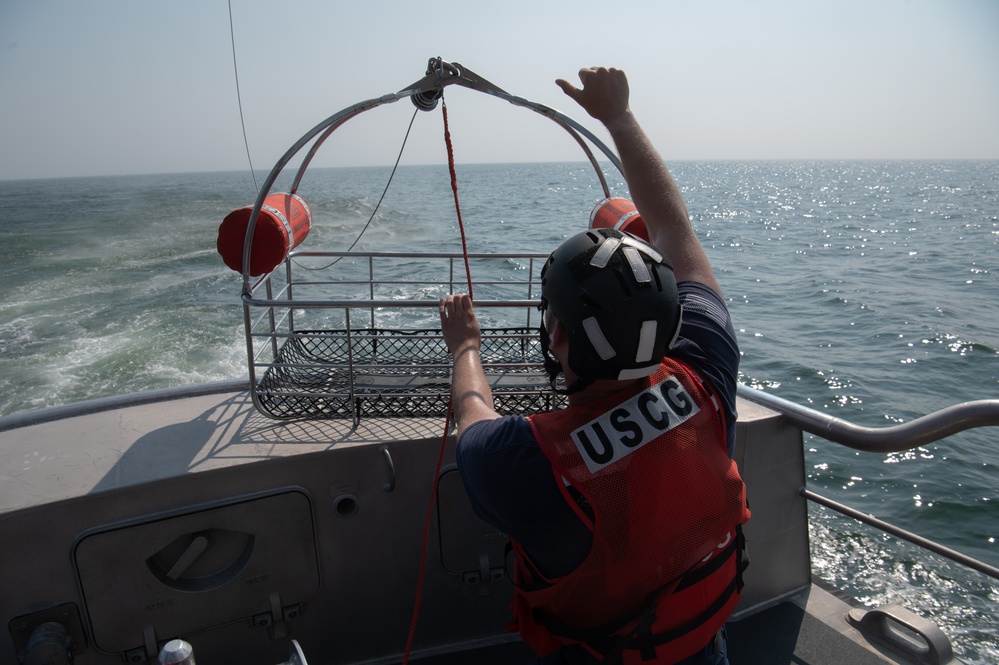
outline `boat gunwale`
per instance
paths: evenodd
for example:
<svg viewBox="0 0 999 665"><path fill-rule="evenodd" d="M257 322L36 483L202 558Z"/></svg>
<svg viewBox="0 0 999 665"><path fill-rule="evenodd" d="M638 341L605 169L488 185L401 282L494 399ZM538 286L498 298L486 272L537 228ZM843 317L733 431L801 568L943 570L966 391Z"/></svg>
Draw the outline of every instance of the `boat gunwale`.
<svg viewBox="0 0 999 665"><path fill-rule="evenodd" d="M104 397L34 410L17 412L0 417L0 432L6 431L113 410L182 399L224 393L250 391L249 378L245 378L178 386Z"/></svg>

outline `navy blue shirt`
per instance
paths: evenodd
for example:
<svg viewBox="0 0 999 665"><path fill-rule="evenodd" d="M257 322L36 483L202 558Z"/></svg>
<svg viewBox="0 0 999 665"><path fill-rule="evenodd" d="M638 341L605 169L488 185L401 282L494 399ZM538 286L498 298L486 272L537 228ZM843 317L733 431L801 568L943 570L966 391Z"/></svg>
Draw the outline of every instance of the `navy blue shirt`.
<svg viewBox="0 0 999 665"><path fill-rule="evenodd" d="M523 416L507 416L499 419L481 421L470 426L459 439L456 452L459 471L475 512L481 519L519 541L543 574L550 578L566 575L584 560L590 548L591 534L563 498L550 464L535 440L528 421ZM728 427L728 449L731 456L734 443L736 385L739 355L735 333L726 307L718 295L708 287L696 282L680 282L678 288L683 314L679 335L669 356L683 360L695 368L721 398Z"/></svg>

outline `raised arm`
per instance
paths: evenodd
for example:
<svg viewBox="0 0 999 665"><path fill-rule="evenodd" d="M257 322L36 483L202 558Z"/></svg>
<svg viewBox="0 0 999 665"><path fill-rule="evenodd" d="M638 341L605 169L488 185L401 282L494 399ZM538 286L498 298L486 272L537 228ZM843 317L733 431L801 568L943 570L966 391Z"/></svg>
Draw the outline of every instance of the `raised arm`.
<svg viewBox="0 0 999 665"><path fill-rule="evenodd" d="M562 78L556 81L557 85L590 115L604 124L616 145L632 199L646 224L652 243L663 252L672 264L677 281L691 280L705 284L721 295L721 290L707 257L691 225L686 206L679 189L663 161L634 116L629 106L629 85L624 72L615 68L582 68L578 75L583 87L578 88Z"/></svg>

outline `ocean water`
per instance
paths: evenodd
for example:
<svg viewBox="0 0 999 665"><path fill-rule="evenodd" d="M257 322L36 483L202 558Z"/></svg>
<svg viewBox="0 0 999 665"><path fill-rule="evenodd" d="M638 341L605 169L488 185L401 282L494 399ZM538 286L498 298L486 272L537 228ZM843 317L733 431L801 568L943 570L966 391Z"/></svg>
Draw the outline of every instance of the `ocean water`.
<svg viewBox="0 0 999 665"><path fill-rule="evenodd" d="M862 425L889 426L965 401L999 396L999 162L681 162L670 164L724 290L740 338L742 382ZM248 172L0 182L0 415L136 391L241 377L247 374L240 299L241 276L226 269L215 250L216 227L227 212L255 200L254 186ZM809 436L805 444L809 488L999 566L999 429L971 431L910 452L884 455L853 452ZM820 576L872 604L897 602L936 621L951 637L960 656L970 663L999 663L999 584L820 508L812 507L813 566ZM302 249L413 249L461 250L447 167L401 166L371 224L363 232L389 177L390 168L311 169L299 190L314 210L314 229ZM546 252L583 226L601 191L589 164L458 165L459 196L471 252L515 250ZM607 171L614 195L628 195L619 175Z"/></svg>

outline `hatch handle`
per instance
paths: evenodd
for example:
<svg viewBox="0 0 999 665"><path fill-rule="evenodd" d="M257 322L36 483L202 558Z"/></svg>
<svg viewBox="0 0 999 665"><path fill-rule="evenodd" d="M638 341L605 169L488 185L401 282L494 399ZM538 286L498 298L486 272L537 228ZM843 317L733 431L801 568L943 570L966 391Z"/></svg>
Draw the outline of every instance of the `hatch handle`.
<svg viewBox="0 0 999 665"><path fill-rule="evenodd" d="M955 662L950 640L936 624L899 605L888 605L870 610L859 608L851 610L847 615L847 621L869 639L911 655L925 665L946 665Z"/></svg>
<svg viewBox="0 0 999 665"><path fill-rule="evenodd" d="M391 492L394 490L395 482L395 470L393 460L387 445L381 445L380 452L385 460L387 472L387 480L383 487L383 491L387 492Z"/></svg>

